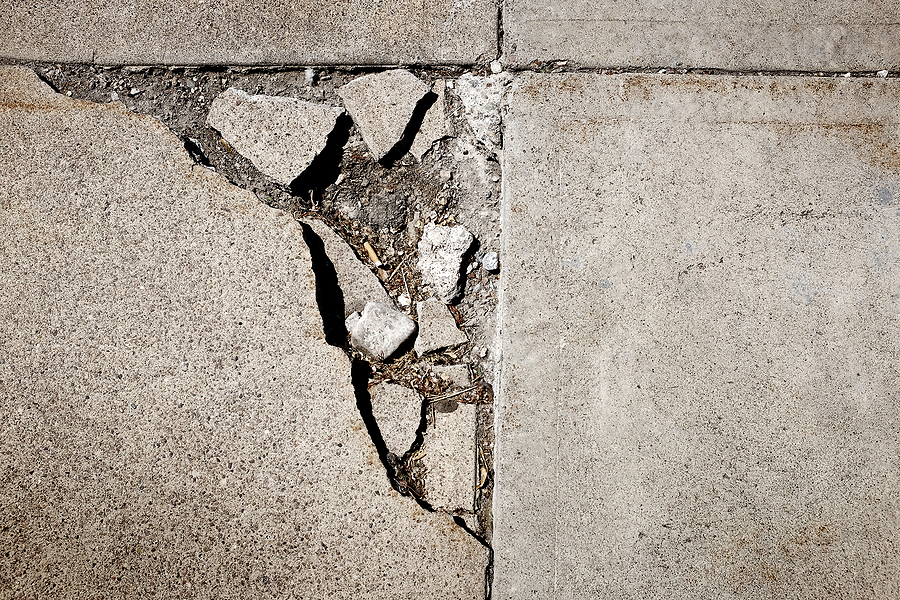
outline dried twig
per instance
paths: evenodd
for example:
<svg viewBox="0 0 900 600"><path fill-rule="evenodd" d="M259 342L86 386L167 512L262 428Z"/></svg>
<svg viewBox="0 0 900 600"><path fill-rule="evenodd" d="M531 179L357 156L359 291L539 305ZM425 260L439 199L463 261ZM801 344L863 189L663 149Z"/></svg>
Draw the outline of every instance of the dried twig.
<svg viewBox="0 0 900 600"><path fill-rule="evenodd" d="M453 393L442 395L443 396L427 397L428 401L432 403L444 400L467 393L479 388L478 384L461 390Z"/></svg>

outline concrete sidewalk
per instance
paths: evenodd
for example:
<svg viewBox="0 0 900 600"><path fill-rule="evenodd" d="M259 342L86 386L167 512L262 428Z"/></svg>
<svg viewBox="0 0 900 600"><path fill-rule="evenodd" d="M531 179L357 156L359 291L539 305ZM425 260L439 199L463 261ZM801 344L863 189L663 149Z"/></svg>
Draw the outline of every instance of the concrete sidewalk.
<svg viewBox="0 0 900 600"><path fill-rule="evenodd" d="M520 75L510 94L506 125L504 212L503 360L497 415L494 598L881 598L900 594L900 557L892 548L900 524L898 404L900 245L900 86L895 81L801 78L570 75Z"/></svg>

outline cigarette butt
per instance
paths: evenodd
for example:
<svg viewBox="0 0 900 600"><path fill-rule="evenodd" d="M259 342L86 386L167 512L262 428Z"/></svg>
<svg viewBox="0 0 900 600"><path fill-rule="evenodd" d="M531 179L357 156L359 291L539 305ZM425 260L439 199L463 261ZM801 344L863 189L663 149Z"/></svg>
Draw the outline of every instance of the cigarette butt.
<svg viewBox="0 0 900 600"><path fill-rule="evenodd" d="M380 267L384 265L380 260L374 249L369 242L364 242L364 247L367 252L370 259L376 267Z"/></svg>

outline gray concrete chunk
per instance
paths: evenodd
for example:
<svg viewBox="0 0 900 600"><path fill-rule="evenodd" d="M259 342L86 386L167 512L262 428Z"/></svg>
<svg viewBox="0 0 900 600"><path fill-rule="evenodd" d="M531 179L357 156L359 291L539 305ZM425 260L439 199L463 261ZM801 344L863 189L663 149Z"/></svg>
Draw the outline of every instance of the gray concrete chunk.
<svg viewBox="0 0 900 600"><path fill-rule="evenodd" d="M333 268L342 294L344 307L344 317L348 317L354 312L362 312L369 301L389 305L393 303L377 276L362 262L350 246L324 222L314 219L301 220L301 223L309 227L322 242L324 251Z"/></svg>
<svg viewBox="0 0 900 600"><path fill-rule="evenodd" d="M381 383L370 390L373 415L388 451L398 456L403 456L410 448L415 440L421 420L422 408L422 400L418 393L411 389L398 384L386 383Z"/></svg>
<svg viewBox="0 0 900 600"><path fill-rule="evenodd" d="M475 404L458 404L454 402L452 412L435 411L435 423L427 430L423 443L423 462L427 470L425 478L426 498L433 508L450 512L463 511L472 513L474 506L476 460L475 427Z"/></svg>
<svg viewBox="0 0 900 600"><path fill-rule="evenodd" d="M414 346L415 352L420 355L468 342L467 336L458 327L456 322L447 305L434 298L416 304L419 330Z"/></svg>
<svg viewBox="0 0 900 600"><path fill-rule="evenodd" d="M241 154L247 158L262 172L283 185L288 185L308 167L313 160L325 147L328 136L334 128L337 117L343 113L343 109L304 101L295 98L248 94L235 88L229 88L212 102L207 122L212 127L219 131L223 138Z"/></svg>
<svg viewBox="0 0 900 600"><path fill-rule="evenodd" d="M539 0L505 0L503 13L504 59L515 68L526 68L534 63L568 62L568 66L603 68L622 66L661 68L714 68L744 70L873 71L900 64L900 5L892 2L871 2L867 0L830 0L813 3L797 0L778 3L741 2L658 2L643 0L635 2L566 0L550 5Z"/></svg>
<svg viewBox="0 0 900 600"><path fill-rule="evenodd" d="M420 162L423 157L431 148L435 141L454 135L452 125L446 114L445 108L446 104L446 82L442 80L436 80L431 88L436 97L434 102L425 114L423 121L413 141L410 151Z"/></svg>
<svg viewBox="0 0 900 600"><path fill-rule="evenodd" d="M419 597L465 599L483 597L487 550L445 516L428 512L392 490L359 413L345 353L325 343L315 295L316 283L300 227L290 215L264 206L255 197L191 162L179 139L154 118L130 113L119 104L97 105L58 96L26 69L1 67L0 72L0 417L3 435L0 486L0 587L7 598L282 598L317 597L387 599Z"/></svg>
<svg viewBox="0 0 900 600"><path fill-rule="evenodd" d="M419 256L417 266L422 275L424 283L432 287L437 297L448 305L459 298L463 290L461 279L462 260L474 241L474 236L461 225L451 227L427 223L424 228L422 236L417 246Z"/></svg>
<svg viewBox="0 0 900 600"><path fill-rule="evenodd" d="M159 2L155 0L109 0L99 3L70 0L29 0L25 2L7 1L0 3L0 57L25 60L135 65L334 65L475 64L489 59L497 53L497 8L494 0L469 0L458 3L424 3L402 0L322 2L315 0L270 1L264 0L209 0L194 2Z"/></svg>
<svg viewBox="0 0 900 600"><path fill-rule="evenodd" d="M503 362L496 408L496 478L494 492L494 598L802 599L893 596L900 585L900 554L889 550L900 533L900 471L898 467L900 408L900 296L900 81L887 79L567 74L519 76L510 93L505 133L503 210L502 349Z"/></svg>
<svg viewBox="0 0 900 600"><path fill-rule="evenodd" d="M377 360L384 360L391 357L394 353L416 333L416 323L407 316L388 305L375 302L368 302L350 333L353 345Z"/></svg>
<svg viewBox="0 0 900 600"><path fill-rule="evenodd" d="M417 105L429 92L429 87L409 71L398 69L364 76L350 82L337 90L347 109L360 129L362 136L374 158L379 161L400 141Z"/></svg>

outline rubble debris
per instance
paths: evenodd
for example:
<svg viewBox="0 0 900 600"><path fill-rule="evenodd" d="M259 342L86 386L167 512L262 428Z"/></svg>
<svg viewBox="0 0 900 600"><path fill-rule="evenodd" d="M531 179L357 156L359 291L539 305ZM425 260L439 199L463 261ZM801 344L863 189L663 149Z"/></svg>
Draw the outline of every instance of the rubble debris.
<svg viewBox="0 0 900 600"><path fill-rule="evenodd" d="M414 442L420 425L422 412L422 398L414 390L398 384L388 383L381 383L370 390L372 411L380 433L388 451L399 457L403 456L410 448Z"/></svg>
<svg viewBox="0 0 900 600"><path fill-rule="evenodd" d="M433 508L450 512L472 512L474 504L476 457L475 424L476 408L474 404L457 403L452 400L435 406L434 421L426 432L423 444L422 460L426 470L425 480L426 498Z"/></svg>
<svg viewBox="0 0 900 600"><path fill-rule="evenodd" d="M419 356L432 352L467 342L468 338L465 333L459 330L455 320L446 305L434 298L421 302L417 302L417 310L419 330L414 346L415 351Z"/></svg>
<svg viewBox="0 0 900 600"><path fill-rule="evenodd" d="M384 360L391 357L397 350L416 333L416 323L403 313L386 304L377 302L368 302L363 310L360 318L355 324L350 332L352 345L378 360Z"/></svg>
<svg viewBox="0 0 900 600"><path fill-rule="evenodd" d="M463 363L458 365L448 365L446 366L436 365L432 367L432 371L440 378L450 382L452 387L457 388L465 388L471 386L471 378L468 366Z"/></svg>
<svg viewBox="0 0 900 600"><path fill-rule="evenodd" d="M401 140L420 102L430 91L427 84L408 71L402 69L398 69L364 76L356 79L336 90L357 126L375 160L382 160Z"/></svg>
<svg viewBox="0 0 900 600"><path fill-rule="evenodd" d="M422 236L418 244L419 259L418 268L422 275L424 283L432 287L437 297L446 304L450 304L459 298L462 292L462 284L460 280L462 260L474 241L474 237L462 224L451 227L427 223L424 228Z"/></svg>
<svg viewBox="0 0 900 600"><path fill-rule="evenodd" d="M337 119L344 111L340 108L311 103L295 98L249 94L234 88L229 88L212 102L207 121L238 152L250 160L259 170L279 183L287 186L303 172L326 146L328 135L334 130Z"/></svg>
<svg viewBox="0 0 900 600"><path fill-rule="evenodd" d="M351 332L361 317L361 313L357 311L354 311L346 317L345 322L346 331Z"/></svg>
<svg viewBox="0 0 900 600"><path fill-rule="evenodd" d="M391 300L376 275L371 272L357 256L351 247L324 222L314 219L300 220L302 225L309 228L324 244L324 253L333 265L337 278L337 283L343 295L344 317L356 311L360 312L364 309L367 302L378 302L389 305ZM348 332L352 329L348 326Z"/></svg>
<svg viewBox="0 0 900 600"><path fill-rule="evenodd" d="M433 104L428 108L418 132L415 135L410 151L420 162L423 157L431 148L436 141L453 135L453 129L445 111L445 96L446 84L444 80L437 80L431 89L436 96Z"/></svg>
<svg viewBox="0 0 900 600"><path fill-rule="evenodd" d="M477 140L482 143L490 153L495 154L501 147L501 116L500 111L506 86L512 82L512 75L507 72L503 72L484 77L464 73L457 81L456 90L465 108L465 116L473 131Z"/></svg>
<svg viewBox="0 0 900 600"><path fill-rule="evenodd" d="M482 258L482 267L486 270L492 272L498 272L500 267L498 253L493 251L484 254Z"/></svg>

